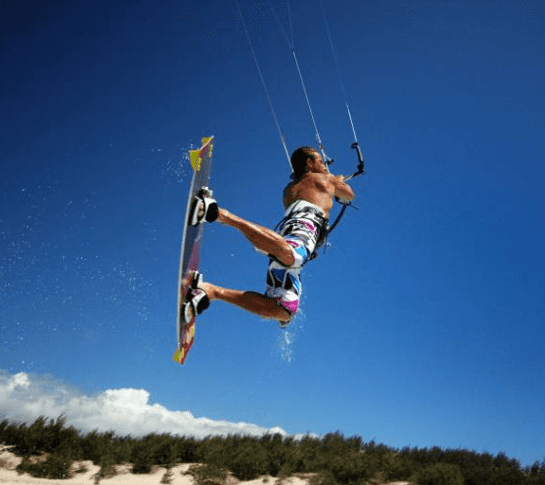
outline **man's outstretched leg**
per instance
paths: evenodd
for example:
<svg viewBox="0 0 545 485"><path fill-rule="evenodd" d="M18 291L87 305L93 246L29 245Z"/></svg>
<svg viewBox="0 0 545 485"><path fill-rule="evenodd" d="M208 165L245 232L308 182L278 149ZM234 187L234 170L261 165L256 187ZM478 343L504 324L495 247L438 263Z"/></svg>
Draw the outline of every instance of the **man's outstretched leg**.
<svg viewBox="0 0 545 485"><path fill-rule="evenodd" d="M291 266L294 262L293 248L277 233L267 228L241 218L224 209L219 209L218 222L232 227L240 231L253 244L255 248L269 255L273 256L279 261L286 266Z"/></svg>
<svg viewBox="0 0 545 485"><path fill-rule="evenodd" d="M268 255L273 257L286 266L291 266L295 260L292 247L276 232L264 227L241 218L224 209L219 208L209 189L200 189L202 190L195 196L190 225L196 225L205 222L212 222L216 220L221 223L237 229L253 244L256 249Z"/></svg>
<svg viewBox="0 0 545 485"><path fill-rule="evenodd" d="M267 319L273 319L282 322L288 322L291 318L291 314L275 300L264 295L251 291L243 291L224 288L209 283L203 282L199 286L206 294L211 301L216 300L221 300L239 307Z"/></svg>

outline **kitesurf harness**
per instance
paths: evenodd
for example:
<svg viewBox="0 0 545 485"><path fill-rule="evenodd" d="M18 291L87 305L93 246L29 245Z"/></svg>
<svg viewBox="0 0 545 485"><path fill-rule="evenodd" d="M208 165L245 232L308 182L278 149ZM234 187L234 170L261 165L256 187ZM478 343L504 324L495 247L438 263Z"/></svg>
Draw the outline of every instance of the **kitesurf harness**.
<svg viewBox="0 0 545 485"><path fill-rule="evenodd" d="M295 48L292 27L290 1L287 2L288 12L289 36L279 18L275 9L269 0L269 6L281 30L292 53L296 68L307 104L309 112L315 131L316 141L326 167L327 167L335 161L327 156L318 128L299 64ZM358 175L365 173L364 164L364 159L357 138L354 124L341 74L329 28L324 8L321 1L322 0L318 0L321 10L325 27L346 107L349 121L352 131L354 140L351 146L351 148L356 150L358 161L357 170L351 175L343 179L346 181ZM239 4L237 0L235 0L245 36L252 54L263 89L287 159L291 167L290 157L288 147L277 117L263 74L260 67L250 35ZM346 203L336 199L342 206L339 213L334 222L325 228L322 244L339 223L348 207L352 205L350 202Z"/></svg>

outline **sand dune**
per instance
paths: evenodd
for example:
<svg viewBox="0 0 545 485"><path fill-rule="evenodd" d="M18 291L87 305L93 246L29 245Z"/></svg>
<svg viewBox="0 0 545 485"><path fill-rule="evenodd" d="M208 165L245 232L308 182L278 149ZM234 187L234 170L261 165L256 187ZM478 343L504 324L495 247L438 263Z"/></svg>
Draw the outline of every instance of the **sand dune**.
<svg viewBox="0 0 545 485"><path fill-rule="evenodd" d="M73 477L66 479L50 479L34 478L27 474L17 474L16 467L21 463L22 459L9 452L6 446L0 446L0 484L29 485L93 485L100 467L89 461L74 462L72 466ZM167 471L164 467L153 467L152 473L139 475L131 473L132 464L116 465L116 475L99 480L104 485L145 485L160 484ZM192 464L181 464L170 468L170 484L175 485L194 485L194 479L189 475L184 475ZM241 482L233 477L228 477L226 485L276 485L279 479L271 477L262 477L258 479L246 482ZM282 481L283 485L307 485L307 480L297 477L291 477ZM76 472L83 469L87 470L80 473Z"/></svg>
<svg viewBox="0 0 545 485"><path fill-rule="evenodd" d="M18 474L16 468L23 459L7 451L8 447L0 445L0 485L93 485L100 467L89 461L74 462L72 467L73 475L71 479L52 479L34 478L27 474ZM132 464L116 465L116 474L109 478L102 478L99 483L103 485L160 485L167 471L164 467L153 467L152 473L140 475L131 473ZM308 485L309 477L294 476L283 479L267 476L260 477L250 481L241 482L232 476L227 479L227 485ZM179 464L170 469L170 484L175 485L194 485L194 479L189 475L184 474L192 464ZM395 482L388 485L409 485L409 482ZM86 471L80 473L76 472L83 469Z"/></svg>

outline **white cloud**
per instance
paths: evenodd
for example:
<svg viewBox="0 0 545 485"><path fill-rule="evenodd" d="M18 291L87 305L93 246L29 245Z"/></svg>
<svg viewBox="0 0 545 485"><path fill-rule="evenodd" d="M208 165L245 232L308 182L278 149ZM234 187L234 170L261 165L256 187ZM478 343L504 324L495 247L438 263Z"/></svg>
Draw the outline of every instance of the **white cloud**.
<svg viewBox="0 0 545 485"><path fill-rule="evenodd" d="M131 435L137 437L152 433L166 433L202 438L208 435L223 435L232 434L261 435L268 432L286 435L285 431L278 427L269 429L242 422L216 421L206 418L197 418L188 411L172 411L159 404L149 404L150 394L147 390L127 388L107 390L95 396L85 396L66 384L47 377L23 373L12 375L0 369L0 417L9 421L30 423L40 416L56 419L61 415L66 416L66 425L71 425L85 433L95 430L102 432L112 431L121 436Z"/></svg>

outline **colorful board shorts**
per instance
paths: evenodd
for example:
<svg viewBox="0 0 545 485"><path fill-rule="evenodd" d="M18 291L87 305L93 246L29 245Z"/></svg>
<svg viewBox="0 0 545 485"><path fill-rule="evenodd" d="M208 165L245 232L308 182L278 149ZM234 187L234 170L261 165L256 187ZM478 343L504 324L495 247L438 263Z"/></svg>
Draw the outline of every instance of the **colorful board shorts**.
<svg viewBox="0 0 545 485"><path fill-rule="evenodd" d="M292 317L297 312L302 289L300 274L305 263L311 258L325 231L328 221L322 209L312 203L300 199L286 209L285 216L279 225L277 231L292 248L294 263L290 266L285 266L274 258L270 259L267 273L266 290L265 295L276 300Z"/></svg>

